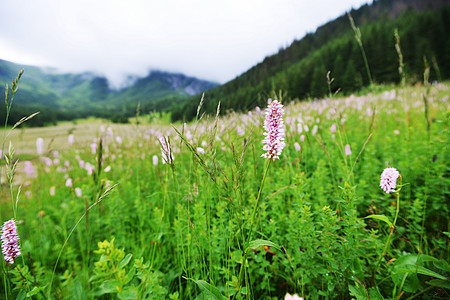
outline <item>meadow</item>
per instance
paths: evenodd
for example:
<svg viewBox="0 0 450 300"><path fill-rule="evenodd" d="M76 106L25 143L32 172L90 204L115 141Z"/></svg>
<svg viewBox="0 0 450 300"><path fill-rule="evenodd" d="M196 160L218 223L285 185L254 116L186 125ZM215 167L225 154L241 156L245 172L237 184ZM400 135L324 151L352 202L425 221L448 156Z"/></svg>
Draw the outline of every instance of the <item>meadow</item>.
<svg viewBox="0 0 450 300"><path fill-rule="evenodd" d="M195 121L185 124L141 117L141 121L126 125L118 125L98 120L81 121L42 128L15 128L4 141L2 161L1 222L15 218L21 253L12 264L2 260L0 299L187 299L357 299L442 299L450 297L449 234L449 103L450 86L448 82L416 87L378 86L365 93L343 97L331 94L329 98L298 102L279 95L272 96L284 105L285 146L279 158L272 161L263 157L265 106L244 114L234 113L204 116L200 102ZM396 192L387 193L380 188L380 174L388 167L396 168L402 177L397 182ZM6 128L2 133L5 137L12 128Z"/></svg>

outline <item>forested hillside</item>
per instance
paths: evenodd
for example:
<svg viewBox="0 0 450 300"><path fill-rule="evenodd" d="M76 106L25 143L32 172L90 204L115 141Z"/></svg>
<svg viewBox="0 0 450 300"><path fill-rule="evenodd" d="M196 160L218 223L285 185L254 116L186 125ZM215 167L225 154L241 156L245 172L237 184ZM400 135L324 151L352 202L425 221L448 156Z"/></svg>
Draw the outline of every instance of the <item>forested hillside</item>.
<svg viewBox="0 0 450 300"><path fill-rule="evenodd" d="M237 78L208 92L203 106L207 113L214 113L220 100L222 110L246 111L257 106L263 106L273 91L281 91L291 99L301 99L325 96L328 92L326 73L331 70L331 76L334 80L331 86L332 92L348 94L369 85L369 80L361 51L347 15L344 15L318 28L315 33L307 34L303 39L294 42L288 47L269 57ZM361 32L363 45L368 62L372 79L376 83L397 83L401 80L398 71L399 59L395 46L394 29L398 29L404 64L404 71L409 84L422 80L425 56L431 68L430 80L441 80L450 78L450 14L449 1L380 0L350 12ZM195 116L200 96L194 96L184 105L172 110L172 120L184 119L189 120Z"/></svg>
<svg viewBox="0 0 450 300"><path fill-rule="evenodd" d="M150 71L146 77L137 78L128 86L118 89L111 88L107 78L92 73L70 74L64 74L58 73L53 70L46 70L36 67L16 64L0 59L0 83L3 87L7 84L11 85L11 82L23 68L24 70L9 118L8 123L12 125L25 116L38 111L41 113L27 122L27 126L39 126L55 123L62 120L70 120L92 116L104 118L117 122L127 122L129 117L135 115L139 104L142 113L170 109L171 105L176 105L193 95L215 87L215 83L180 74L157 71ZM0 118L5 119L6 110L0 110Z"/></svg>

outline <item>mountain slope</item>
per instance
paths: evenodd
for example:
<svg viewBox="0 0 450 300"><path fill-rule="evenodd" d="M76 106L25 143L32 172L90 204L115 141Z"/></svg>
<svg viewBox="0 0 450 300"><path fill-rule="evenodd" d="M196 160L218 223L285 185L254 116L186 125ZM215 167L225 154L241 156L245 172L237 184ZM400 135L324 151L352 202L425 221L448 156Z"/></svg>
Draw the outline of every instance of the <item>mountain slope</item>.
<svg viewBox="0 0 450 300"><path fill-rule="evenodd" d="M59 74L52 71L47 71L37 67L20 65L0 60L0 85L10 84L23 67L25 71L19 83L19 90L16 95L12 113L10 119L10 123L14 123L23 116L38 111L42 112L28 123L32 125L42 125L47 122L54 122L58 120L67 120L89 116L96 116L109 118L114 115L120 114L123 119L134 114L139 102L142 114L154 110L162 110L193 95L215 87L217 84L183 75L157 71L152 71L146 77L137 79L133 85L119 90L111 89L106 78L91 73L73 74ZM5 112L1 111L0 118L4 118Z"/></svg>
<svg viewBox="0 0 450 300"><path fill-rule="evenodd" d="M267 57L261 62L233 80L206 93L203 107L207 113L214 114L220 100L222 110L246 111L257 106L264 106L273 91L281 91L291 99L300 99L325 96L328 92L326 75L329 70L335 79L331 87L333 92L350 93L370 84L362 57L347 16L344 15L318 28L315 33L307 34L303 39L293 42L289 47L280 50L277 54ZM378 83L391 82L399 82L398 65L398 56L395 48L394 29L398 27L407 77L411 83L421 80L424 67L423 59L425 55L433 66L431 76L432 80L450 78L450 12L448 0L380 0L350 12L361 31L363 42L373 80ZM189 120L195 117L200 96L196 95L180 107L172 110L172 120Z"/></svg>

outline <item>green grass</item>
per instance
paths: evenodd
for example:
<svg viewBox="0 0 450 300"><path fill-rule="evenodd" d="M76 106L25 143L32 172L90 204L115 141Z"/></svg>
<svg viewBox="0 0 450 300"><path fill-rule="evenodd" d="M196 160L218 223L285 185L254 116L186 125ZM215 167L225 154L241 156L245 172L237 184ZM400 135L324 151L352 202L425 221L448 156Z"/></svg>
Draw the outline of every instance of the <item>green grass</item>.
<svg viewBox="0 0 450 300"><path fill-rule="evenodd" d="M261 193L259 205L255 206L267 161L262 158L263 108L245 115L233 114L215 119L209 117L187 125L174 124L184 139L166 122L160 120L138 125L119 125L90 120L43 128L16 130L11 137L19 159L32 161L36 177L28 177L20 163L12 187L13 198L21 184L17 216L22 254L11 267L2 262L0 298L16 299L33 294L36 299L47 299L49 294L56 299L144 299L282 299L287 292L309 299L357 299L408 298L424 291L418 298L449 297L448 282L449 238L442 232L448 232L449 164L448 133L449 83L433 86L428 97L428 117L431 121L429 140L422 96L426 88L385 89L371 94L290 104L290 99L281 99L285 105L286 145L279 160L271 163ZM391 238L388 224L379 218L365 219L368 215L383 215L392 223L396 213L396 196L384 193L379 187L380 174L387 166L398 168L404 184L400 193L398 219ZM2 185L0 214L3 222L13 217L10 186ZM170 137L174 158L173 167L162 163L159 136ZM45 156L60 161L48 167L35 152L36 137L44 137ZM118 184L102 201L86 211L110 186ZM94 167L92 175L80 166L80 159ZM298 123L307 124L310 131L298 133ZM85 212L85 216L62 248L69 234ZM93 138L97 139L97 153L90 152ZM69 145L66 138L71 133L75 135L75 144ZM353 154L346 156L343 149L347 143ZM245 129L245 135L239 136L235 126ZM72 178L73 187L65 186L67 178ZM335 134L329 129L333 123L338 125ZM82 197L76 195L75 188L82 188ZM107 127L113 128L113 137L107 134ZM158 165L153 164L153 155L158 155ZM199 154L196 147L202 147L206 154ZM256 206L255 223L250 224ZM299 152L295 148L296 141L302 147ZM54 275L52 271L61 251ZM311 134L317 124L317 134ZM53 157L56 149L60 157ZM56 194L50 195L53 186Z"/></svg>

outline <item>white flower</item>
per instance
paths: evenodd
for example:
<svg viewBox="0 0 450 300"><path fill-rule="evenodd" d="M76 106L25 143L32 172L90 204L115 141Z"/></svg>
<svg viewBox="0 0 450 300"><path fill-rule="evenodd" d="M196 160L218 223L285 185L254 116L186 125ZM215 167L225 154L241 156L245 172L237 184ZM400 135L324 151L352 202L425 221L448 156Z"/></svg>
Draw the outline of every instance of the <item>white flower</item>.
<svg viewBox="0 0 450 300"><path fill-rule="evenodd" d="M302 300L304 299L296 294L292 295L288 293L285 296L285 300Z"/></svg>
<svg viewBox="0 0 450 300"><path fill-rule="evenodd" d="M387 193L395 192L396 184L396 182L400 174L395 168L385 168L381 175L380 183L380 187Z"/></svg>

